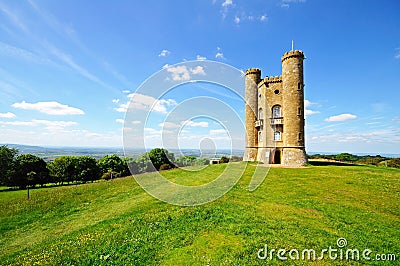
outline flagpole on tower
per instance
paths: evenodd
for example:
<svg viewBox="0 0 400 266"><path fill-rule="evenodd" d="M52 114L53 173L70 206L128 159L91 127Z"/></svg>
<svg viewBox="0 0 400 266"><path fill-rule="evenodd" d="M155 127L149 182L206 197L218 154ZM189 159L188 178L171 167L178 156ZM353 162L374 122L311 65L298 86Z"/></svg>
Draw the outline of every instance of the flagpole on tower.
<svg viewBox="0 0 400 266"><path fill-rule="evenodd" d="M294 41L292 39L292 52L294 49Z"/></svg>

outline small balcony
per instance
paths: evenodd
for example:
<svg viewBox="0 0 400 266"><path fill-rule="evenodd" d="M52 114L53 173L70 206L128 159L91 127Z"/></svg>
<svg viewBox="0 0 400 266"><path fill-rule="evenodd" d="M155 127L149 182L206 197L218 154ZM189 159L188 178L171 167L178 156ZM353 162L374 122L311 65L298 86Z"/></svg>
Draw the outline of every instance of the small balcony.
<svg viewBox="0 0 400 266"><path fill-rule="evenodd" d="M274 118L270 118L270 124L273 125L279 125L283 124L283 117L276 117Z"/></svg>
<svg viewBox="0 0 400 266"><path fill-rule="evenodd" d="M263 119L258 119L260 120L255 121L255 127L258 128L262 126L263 126Z"/></svg>

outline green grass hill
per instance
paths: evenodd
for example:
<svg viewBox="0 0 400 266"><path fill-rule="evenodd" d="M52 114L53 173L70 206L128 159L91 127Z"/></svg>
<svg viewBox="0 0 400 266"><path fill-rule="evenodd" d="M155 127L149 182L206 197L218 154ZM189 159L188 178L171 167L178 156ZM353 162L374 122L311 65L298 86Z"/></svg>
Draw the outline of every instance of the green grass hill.
<svg viewBox="0 0 400 266"><path fill-rule="evenodd" d="M248 188L255 166L248 164L243 176L231 191L215 201L207 204L193 207L179 207L159 201L150 196L130 177L81 185L34 189L30 191L31 197L27 200L26 191L0 191L0 264L5 265L267 265L283 265L274 252L273 260L260 260L257 256L258 251L267 245L269 250L274 249L298 250L313 249L320 255L321 250L331 247L337 248L337 240L344 237L347 241L346 249L371 250L370 261L362 260L358 261L341 259L332 260L325 256L323 260L287 260L286 264L305 265L311 262L316 265L333 265L382 264L374 258L376 254L396 254L396 261L384 265L400 265L400 169L395 169L367 166L312 166L296 169L272 168L261 186L251 193ZM199 172L176 169L163 172L166 177L177 183L196 184L208 182L219 175L226 165L212 165Z"/></svg>

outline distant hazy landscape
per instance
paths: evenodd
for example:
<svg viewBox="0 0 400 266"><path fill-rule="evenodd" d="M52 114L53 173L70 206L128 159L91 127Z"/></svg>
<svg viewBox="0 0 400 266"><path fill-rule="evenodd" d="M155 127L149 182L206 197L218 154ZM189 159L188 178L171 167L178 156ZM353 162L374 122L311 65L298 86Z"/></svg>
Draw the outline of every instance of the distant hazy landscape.
<svg viewBox="0 0 400 266"><path fill-rule="evenodd" d="M125 155L123 147L61 147L63 146L55 147L49 147L25 145L13 144L0 144L1 145L6 145L11 148L17 148L20 154L33 154L42 158L46 161L51 161L58 157L65 156L81 156L88 155L100 160L104 155L115 154L121 157ZM243 150L221 150L216 151L212 150L184 149L178 150L169 150L176 155L188 155L198 157L203 157L207 158L218 157L229 155L238 156L243 156ZM374 156L379 155L383 157L395 158L399 158L400 154L391 154L369 153L354 153L357 155L362 156L369 155ZM130 156L134 158L137 157L145 152L144 150L134 149L125 152ZM337 154L332 152L316 151L306 152L311 155L316 154Z"/></svg>

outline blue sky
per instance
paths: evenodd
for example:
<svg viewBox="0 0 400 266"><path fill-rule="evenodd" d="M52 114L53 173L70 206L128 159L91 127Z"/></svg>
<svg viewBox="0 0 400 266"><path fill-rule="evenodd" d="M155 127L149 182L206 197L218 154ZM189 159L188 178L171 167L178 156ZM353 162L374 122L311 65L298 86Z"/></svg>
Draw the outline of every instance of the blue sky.
<svg viewBox="0 0 400 266"><path fill-rule="evenodd" d="M353 1L287 0L255 1L221 0L176 1L0 1L0 143L12 143L51 146L121 146L123 124L128 101L144 81L161 69L188 60L214 60L242 70L252 67L261 68L263 77L281 75L280 57L291 47L292 39L296 49L303 50L307 58L304 63L305 73L307 113L306 138L307 151L387 153L400 153L400 30L400 1ZM221 86L187 84L157 102L156 114L164 115L175 108L185 99L194 96L193 91L201 91L204 95L221 99L230 105L242 119L244 107ZM190 123L178 123L188 138L182 147L198 147L199 141L219 135L214 141L220 149L228 144L223 125L204 118L196 118ZM160 136L160 117L145 126L146 138ZM188 71L192 75L202 75L201 68ZM144 90L138 99L149 100ZM158 146L149 138L149 146Z"/></svg>

